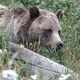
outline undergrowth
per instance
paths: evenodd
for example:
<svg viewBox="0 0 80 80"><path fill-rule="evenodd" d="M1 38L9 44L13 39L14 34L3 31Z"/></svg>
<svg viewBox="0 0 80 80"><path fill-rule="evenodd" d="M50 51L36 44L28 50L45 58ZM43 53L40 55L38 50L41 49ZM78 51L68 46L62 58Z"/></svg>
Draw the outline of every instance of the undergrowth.
<svg viewBox="0 0 80 80"><path fill-rule="evenodd" d="M51 59L52 60L53 60L59 63L64 65L73 70L76 72L80 73L80 0L52 0L36 0L38 1L34 0L29 0L31 1L27 0L13 0L13 2L9 0L0 0L1 3L5 5L12 6L14 7L14 5L11 4L14 4L15 3L15 7L17 7L16 3L17 1L18 6L22 6L28 8L32 6L33 5L35 5L39 7L40 8L46 9L52 12L56 12L59 9L63 9L65 12L64 17L61 21L60 23L62 27L62 39L64 43L64 45L63 49L57 52L50 52L45 48L40 47L36 48L35 46L36 42L33 46L33 48L32 48L32 44L31 42L29 46L27 46L29 49L33 49L33 51L36 51L42 55ZM4 53L0 54L0 71L4 69L9 69L8 64L7 62L9 61L11 57L10 53L11 53L8 48L8 41L11 41L11 38L9 34L5 31L0 30L0 48L1 48L3 52ZM28 75L25 71L25 68L26 64L22 63L24 62L18 61L17 62L14 68L15 70L17 67L17 71L24 80L26 80L28 76L29 78L29 73ZM71 79L69 80L73 80L75 79ZM7 51L4 50L6 49Z"/></svg>

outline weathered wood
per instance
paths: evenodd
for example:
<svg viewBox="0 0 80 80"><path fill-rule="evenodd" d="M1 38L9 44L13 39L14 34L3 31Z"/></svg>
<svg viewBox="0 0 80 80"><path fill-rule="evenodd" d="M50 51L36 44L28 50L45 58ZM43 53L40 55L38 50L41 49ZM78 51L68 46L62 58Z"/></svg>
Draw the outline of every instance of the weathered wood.
<svg viewBox="0 0 80 80"><path fill-rule="evenodd" d="M21 47L18 45L13 43L9 43L11 51L14 53L16 53L13 58L16 58L24 60L28 63L29 66L31 66L32 74L37 74L35 75L41 76L42 74L43 78L42 76L42 80L49 80L49 77L51 77L55 74L54 73L64 74L69 73L67 74L72 74L73 72L73 71L64 66L57 63L49 59L34 52L25 48Z"/></svg>

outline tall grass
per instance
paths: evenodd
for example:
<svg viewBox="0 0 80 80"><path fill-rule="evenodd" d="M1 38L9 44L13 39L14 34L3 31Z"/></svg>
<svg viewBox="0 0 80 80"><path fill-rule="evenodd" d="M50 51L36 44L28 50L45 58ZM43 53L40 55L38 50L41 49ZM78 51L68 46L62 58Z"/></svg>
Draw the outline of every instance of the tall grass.
<svg viewBox="0 0 80 80"><path fill-rule="evenodd" d="M41 54L42 55L47 57L51 59L68 67L75 71L80 73L80 7L79 3L80 5L80 0L53 0L36 0L38 1L34 0L18 0L20 4L21 5L22 5L27 8L33 6L31 5L35 5L39 7L40 8L46 9L52 12L56 12L59 9L63 9L65 12L64 16L60 23L62 27L62 39L64 43L64 48L61 50L57 52L50 52L45 48L40 47L39 44L41 43L36 43L36 41L34 45L33 46L31 42L27 47L28 48ZM10 52L8 49L8 41L11 41L11 37L10 36L7 32L0 30L0 47L3 51L3 55L0 54L0 70L7 68L9 68L7 63L10 58L11 54L10 56ZM15 68L19 67L18 70L19 74L23 77L23 75L24 73L25 75L25 71L22 69L26 69L22 66L25 65L23 62L18 61L17 64L16 66L15 64ZM0 1L2 4L6 4L9 5L14 3L10 3L12 2L7 0L5 2L4 0L2 1L0 0ZM6 52L5 53L4 49L7 49L8 51ZM27 75L29 78L29 76L27 73L25 76ZM75 79L71 79L69 80L73 80ZM16 1L14 0L13 0L14 2ZM16 3L15 4L17 7ZM22 74L22 70L23 72ZM7 53L9 54L6 54Z"/></svg>

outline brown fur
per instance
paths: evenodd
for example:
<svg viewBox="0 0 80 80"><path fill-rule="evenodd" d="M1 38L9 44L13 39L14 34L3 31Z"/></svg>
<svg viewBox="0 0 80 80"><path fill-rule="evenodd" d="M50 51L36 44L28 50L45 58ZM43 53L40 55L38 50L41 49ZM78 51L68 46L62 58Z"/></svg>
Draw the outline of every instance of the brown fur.
<svg viewBox="0 0 80 80"><path fill-rule="evenodd" d="M37 8L37 7L33 7L29 9L29 10L21 8L18 8L14 9L10 12L5 13L4 17L3 15L4 19L5 25L10 28L13 36L13 41L18 43L22 43L23 41L24 39L24 41L28 40L30 42L38 41L40 36L41 45L42 44L44 46L48 47L55 48L55 47L60 40L59 37L60 37L58 32L61 31L61 27L59 21L62 17L62 12L60 11L56 14L54 14L46 10L40 9ZM56 34L57 36L57 37L55 36ZM58 36L58 40L57 38Z"/></svg>

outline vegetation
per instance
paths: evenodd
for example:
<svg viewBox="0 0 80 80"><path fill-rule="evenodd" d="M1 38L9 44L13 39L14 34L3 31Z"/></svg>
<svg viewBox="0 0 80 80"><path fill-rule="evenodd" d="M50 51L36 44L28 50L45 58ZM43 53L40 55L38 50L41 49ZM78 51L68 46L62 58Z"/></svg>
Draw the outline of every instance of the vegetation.
<svg viewBox="0 0 80 80"><path fill-rule="evenodd" d="M26 8L30 8L31 6L35 5L40 8L45 9L46 9L52 12L56 12L59 9L63 9L65 12L64 17L60 23L61 23L62 29L62 39L64 43L64 47L61 51L55 52L50 52L46 49L45 48L40 50L40 54L45 56L51 59L68 67L75 71L80 73L80 0L46 0L48 1L44 0L0 0L0 3L6 5L10 7L10 6L14 7L21 6ZM11 59L10 58L10 54L9 56L10 53L11 52L8 49L7 42L12 39L10 39L8 34L6 34L6 32L1 30L0 33L0 47L3 51L3 53L4 54L0 55L0 70L7 68L5 66L9 67L5 64L7 64L6 61L7 60ZM17 61L18 63L16 64L20 65L22 64L25 65L22 62L18 61ZM17 71L20 72L20 70L23 70L24 72L23 67L19 67L21 68ZM9 51L7 51L8 54L6 54L6 52L3 50L6 49ZM20 75L23 76L23 74L26 74L24 73ZM8 55L8 57L6 56L7 55Z"/></svg>

